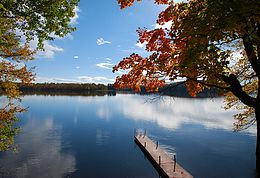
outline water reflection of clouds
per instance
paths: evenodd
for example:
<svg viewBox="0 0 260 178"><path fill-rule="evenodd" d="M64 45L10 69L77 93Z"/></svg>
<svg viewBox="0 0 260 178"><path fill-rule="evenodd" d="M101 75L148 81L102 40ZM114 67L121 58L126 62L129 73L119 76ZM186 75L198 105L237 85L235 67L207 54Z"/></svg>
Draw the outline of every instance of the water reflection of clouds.
<svg viewBox="0 0 260 178"><path fill-rule="evenodd" d="M105 131L101 129L97 129L96 132L96 143L98 146L102 146L105 145L109 143L110 136L109 132Z"/></svg>
<svg viewBox="0 0 260 178"><path fill-rule="evenodd" d="M74 156L67 153L62 153L61 132L62 126L58 125L53 122L53 118L39 119L31 119L36 117L30 117L27 123L22 127L22 131L17 139L18 147L18 154L7 153L1 158L0 165L0 173L5 175L8 177L63 177L68 174L74 172L76 164Z"/></svg>
<svg viewBox="0 0 260 178"><path fill-rule="evenodd" d="M127 97L123 96L124 98L121 97L121 101L118 107L120 108L119 110L126 116L135 120L143 120L155 122L159 125L165 128L172 129L177 129L181 127L184 123L193 124L197 124L202 125L207 128L213 128L231 130L233 129L233 116L236 111L232 110L223 110L223 98L205 99L176 98L164 97L164 100L158 100L155 102L148 102L144 103L145 98L141 97L129 96ZM252 127L245 131L254 134L256 133L255 128Z"/></svg>
<svg viewBox="0 0 260 178"><path fill-rule="evenodd" d="M98 107L96 114L99 118L103 119L108 120L110 119L112 115L111 110L107 107L100 107L99 109Z"/></svg>

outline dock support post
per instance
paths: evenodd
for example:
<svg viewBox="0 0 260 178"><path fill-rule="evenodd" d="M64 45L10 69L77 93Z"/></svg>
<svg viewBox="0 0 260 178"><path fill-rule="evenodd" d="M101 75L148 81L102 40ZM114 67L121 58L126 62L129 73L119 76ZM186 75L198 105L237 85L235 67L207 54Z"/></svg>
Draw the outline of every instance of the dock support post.
<svg viewBox="0 0 260 178"><path fill-rule="evenodd" d="M176 155L174 155L174 171L175 173L176 163Z"/></svg>
<svg viewBox="0 0 260 178"><path fill-rule="evenodd" d="M146 135L146 131L145 129L143 139Z"/></svg>
<svg viewBox="0 0 260 178"><path fill-rule="evenodd" d="M144 142L144 147L146 147L146 142Z"/></svg>

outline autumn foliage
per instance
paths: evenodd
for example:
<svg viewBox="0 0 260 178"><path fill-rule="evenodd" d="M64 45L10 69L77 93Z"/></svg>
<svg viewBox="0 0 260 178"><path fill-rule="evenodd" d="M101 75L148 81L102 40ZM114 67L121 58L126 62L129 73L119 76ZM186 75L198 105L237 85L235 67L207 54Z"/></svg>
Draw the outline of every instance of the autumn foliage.
<svg viewBox="0 0 260 178"><path fill-rule="evenodd" d="M0 92L1 96L0 111L0 151L8 150L12 145L14 141L14 135L17 133L18 129L13 127L13 124L18 120L15 113L26 111L15 104L20 100L20 92L17 86L17 82L24 84L30 84L34 79L33 69L26 66L26 62L34 59L37 50L44 50L44 41L48 40L52 40L56 37L63 37L75 30L75 29L70 22L72 17L75 15L75 9L78 3L78 0L40 1L31 0L7 1L0 1L0 80ZM30 43L33 39L37 44L37 49L33 49L30 47Z"/></svg>
<svg viewBox="0 0 260 178"><path fill-rule="evenodd" d="M157 1L153 1L158 4L165 4L168 6L158 16L157 24L163 26L166 22L171 23L171 27L167 29L158 28L156 29L138 29L139 41L146 44L146 50L151 55L143 57L137 54L133 54L123 59L118 65L114 66L113 71L122 70L126 70L126 74L117 77L115 84L116 87L130 87L136 90L140 90L140 86L145 86L147 90L154 90L167 82L173 82L177 79L181 79L186 83L187 89L191 96L195 96L205 88L210 88L215 87L227 91L226 100L226 109L235 108L241 110L241 113L235 115L235 129L238 130L257 124L257 144L256 158L257 167L260 169L260 91L259 87L260 83L260 0L238 0L234 1L212 0L190 0L178 3L174 3L174 1ZM132 5L135 1L123 0L117 0L122 9Z"/></svg>
<svg viewBox="0 0 260 178"><path fill-rule="evenodd" d="M232 2L218 1L195 0L182 3L175 3L171 1L155 1L155 3L161 3L168 4L167 8L159 14L157 22L160 26L170 21L172 26L168 29L157 28L152 30L146 29L137 29L140 43L146 43L146 50L152 55L144 57L137 54L133 54L123 60L113 68L113 71L122 70L126 70L128 73L118 77L114 85L119 88L130 87L139 92L141 86L145 86L147 90L155 90L167 81L174 81L181 78L186 82L187 89L191 96L195 96L206 87L214 87L231 91L233 94L236 87L250 88L252 81L257 87L257 82L256 71L250 62L246 64L249 56L242 50L250 39L250 45L259 45L259 36L258 32L259 24L259 2L255 1L240 1ZM118 1L122 8L132 5L133 1L123 1ZM241 68L246 68L248 77L237 75ZM243 85L232 86L236 81L244 81ZM252 107L250 103L245 103L247 106ZM230 77L231 74L237 76L234 78ZM258 48L251 52L256 53ZM234 99L228 101L233 103ZM245 7L243 2L248 4ZM255 86L254 91L258 90ZM240 100L239 96L235 94Z"/></svg>
<svg viewBox="0 0 260 178"><path fill-rule="evenodd" d="M120 5L121 9L123 9L127 7L132 6L134 4L135 0L123 0L118 0L118 2ZM160 4L168 4L168 0L155 0L155 3ZM141 0L136 0L137 1L143 1Z"/></svg>

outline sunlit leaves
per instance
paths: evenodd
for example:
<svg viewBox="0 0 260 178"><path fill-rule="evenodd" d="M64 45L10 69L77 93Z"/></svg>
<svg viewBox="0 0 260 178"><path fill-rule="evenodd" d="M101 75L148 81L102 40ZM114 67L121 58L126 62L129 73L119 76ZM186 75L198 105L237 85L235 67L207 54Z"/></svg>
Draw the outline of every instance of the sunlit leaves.
<svg viewBox="0 0 260 178"><path fill-rule="evenodd" d="M141 91L140 86L143 85L147 87L147 90L157 90L159 86L163 86L165 82L163 81L165 80L160 80L160 74L154 75L154 74L157 70L157 66L154 66L152 63L153 58L143 58L140 56L136 54L132 54L130 57L126 58L123 59L118 65L113 68L113 72L118 70L119 68L124 70L128 70L129 72L128 74L122 75L118 81L115 85L115 87L120 88L131 88L135 90L136 91Z"/></svg>
<svg viewBox="0 0 260 178"><path fill-rule="evenodd" d="M121 8L121 9L125 9L123 8L129 7L133 5L135 1L143 1L141 0L117 0ZM155 0L154 2L158 4L166 4L170 1L168 0Z"/></svg>
<svg viewBox="0 0 260 178"><path fill-rule="evenodd" d="M7 107L3 107L3 103L1 103L0 114L0 151L6 151L13 143L14 136L17 132L19 130L13 127L13 126L16 121L16 113L24 111L24 110L16 106L14 101L19 99L20 93L17 86L17 82L25 84L32 83L34 76L32 69L28 69L24 62L28 61L33 59L36 51L31 50L29 44L31 40L38 41L37 46L37 50L44 50L44 41L54 39L54 37L64 37L75 30L71 23L71 19L75 16L75 9L78 4L78 0L32 0L4 0L0 2L0 84L0 90L1 98L7 98Z"/></svg>
<svg viewBox="0 0 260 178"><path fill-rule="evenodd" d="M19 31L21 33L26 36L27 41L33 40L36 36L39 43L39 48L43 48L43 43L45 40L49 40L53 39L53 34L62 38L76 29L70 23L71 19L75 14L74 10L78 4L78 0L61 0L57 1L49 0L40 0L36 1L32 0L21 0L17 1L6 1L0 2L5 10L0 9L0 19L9 20Z"/></svg>
<svg viewBox="0 0 260 178"><path fill-rule="evenodd" d="M20 112L24 112L24 109L17 107L11 106L13 105L9 105L3 108L0 108L0 152L2 151L6 151L10 149L11 149L14 151L16 151L16 147L14 145L14 137L16 136L20 129L19 127L15 127L14 124L19 120L15 115Z"/></svg>
<svg viewBox="0 0 260 178"><path fill-rule="evenodd" d="M0 90L1 94L5 95L10 98L10 99L19 97L20 92L19 91L16 84L17 82L26 83L30 83L34 79L34 75L31 70L27 70L27 67L25 66L20 67L8 61L2 60L4 61L0 61L0 88L1 86Z"/></svg>
<svg viewBox="0 0 260 178"><path fill-rule="evenodd" d="M260 25L260 1L254 0L223 1L213 0L192 0L179 3L174 3L174 1L155 1L160 3L167 4L167 8L160 13L157 22L160 26L168 22L172 23L169 29L160 28L151 30L147 29L138 29L139 41L146 44L146 49L151 55L147 57L142 57L136 54L122 60L118 65L114 67L114 70L126 70L129 72L120 77L117 77L115 85L118 87L130 87L137 91L142 84L149 91L155 89L154 85L150 85L150 81L156 81L152 84L163 84L166 79L173 81L178 78L184 78L187 88L191 96L195 96L206 87L214 87L224 89L233 93L232 97L227 96L227 108L231 108L234 105L238 106L240 101L244 103L243 107L237 107L245 112L235 116L239 122L235 125L240 127L254 122L245 119L253 115L256 107L255 99L258 94L258 82L260 75L260 38L259 33ZM130 1L118 0L119 4L124 8L133 4L134 0ZM240 55L236 54L241 51Z"/></svg>

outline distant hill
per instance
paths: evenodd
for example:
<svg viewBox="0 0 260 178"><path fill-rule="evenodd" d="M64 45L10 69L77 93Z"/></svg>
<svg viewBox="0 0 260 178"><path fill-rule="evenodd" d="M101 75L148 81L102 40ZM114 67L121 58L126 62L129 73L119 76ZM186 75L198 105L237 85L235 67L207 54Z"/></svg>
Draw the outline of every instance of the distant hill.
<svg viewBox="0 0 260 178"><path fill-rule="evenodd" d="M184 82L177 82L179 83L174 83L163 86L165 87L160 88L158 92L162 95L174 96L179 97L191 97L188 92L187 89L187 88ZM223 95L220 90L216 88L209 89L205 88L201 93L198 93L196 97L201 97L199 98L208 97L217 97Z"/></svg>

